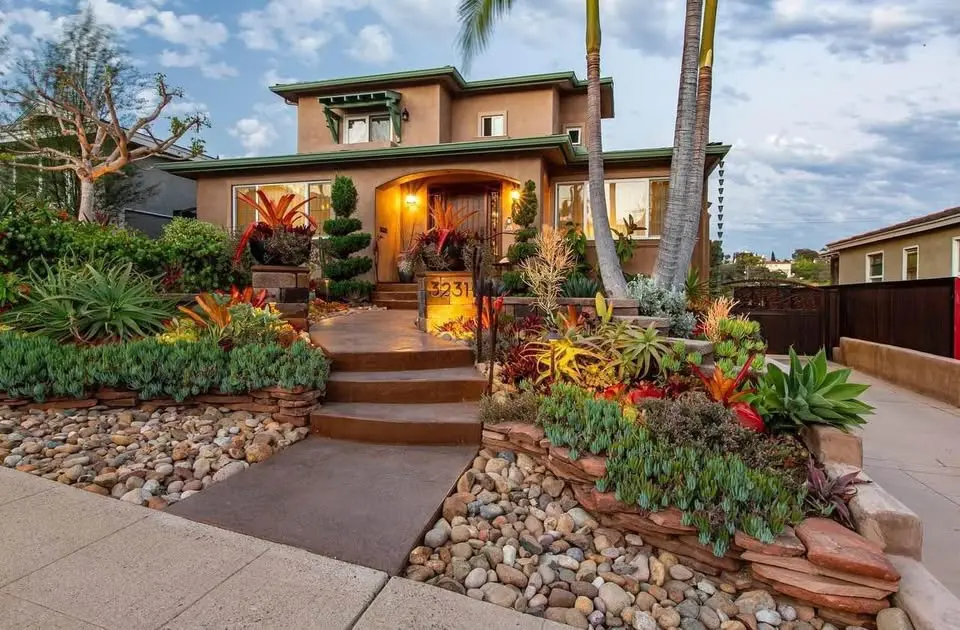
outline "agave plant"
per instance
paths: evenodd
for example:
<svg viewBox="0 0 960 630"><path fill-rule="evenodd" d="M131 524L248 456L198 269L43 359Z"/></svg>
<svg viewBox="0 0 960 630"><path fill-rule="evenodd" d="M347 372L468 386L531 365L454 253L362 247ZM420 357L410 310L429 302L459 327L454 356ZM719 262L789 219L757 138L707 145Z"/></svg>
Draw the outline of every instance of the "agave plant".
<svg viewBox="0 0 960 630"><path fill-rule="evenodd" d="M757 391L751 398L752 404L758 408L772 430L776 432L795 432L807 425L822 424L848 432L854 427L865 424L866 420L862 416L872 413L873 407L857 399L870 386L863 384L846 383L851 371L847 368L829 371L825 351L821 350L803 366L791 347L789 373L785 373L775 365L769 365L766 374L759 382Z"/></svg>
<svg viewBox="0 0 960 630"><path fill-rule="evenodd" d="M659 367L664 356L669 352L669 348L653 325L646 328L632 326L622 322L618 322L603 329L604 335L604 348L610 356L619 376L624 380L631 381L646 377L655 366Z"/></svg>
<svg viewBox="0 0 960 630"><path fill-rule="evenodd" d="M819 516L832 517L848 528L855 529L848 504L857 492L856 485L870 482L859 478L860 470L854 471L831 479L812 457L808 461L808 468L807 491L805 503L808 512Z"/></svg>

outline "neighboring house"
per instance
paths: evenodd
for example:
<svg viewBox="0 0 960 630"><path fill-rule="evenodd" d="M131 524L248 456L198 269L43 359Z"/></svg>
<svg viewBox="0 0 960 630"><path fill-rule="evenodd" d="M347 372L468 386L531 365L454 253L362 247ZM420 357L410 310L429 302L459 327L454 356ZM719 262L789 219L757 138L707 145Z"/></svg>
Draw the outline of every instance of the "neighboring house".
<svg viewBox="0 0 960 630"><path fill-rule="evenodd" d="M196 217L197 184L194 180L155 168L159 165L185 161L205 161L215 159L210 156L204 155L192 156L189 149L174 145L162 153L132 163L132 167L138 169L139 184L151 191L138 201L123 208L122 222L129 227L140 230L153 237L158 236L163 227L174 216ZM136 143L141 146L155 146L155 142L145 134L137 133L134 137Z"/></svg>
<svg viewBox="0 0 960 630"><path fill-rule="evenodd" d="M130 168L137 179L137 186L146 193L139 199L119 208L118 222L154 237L158 236L163 227L174 216L196 216L197 183L191 179L157 169L157 165L188 160L201 161L215 159L206 155L192 156L189 149L174 144L162 153L131 163ZM59 197L65 205L74 204L80 187L72 170L58 173L40 171L30 167L4 166L0 175L0 183L9 185L19 192L28 192L42 196L45 177L58 177L63 194ZM157 145L147 134L138 132L133 136L132 147Z"/></svg>
<svg viewBox="0 0 960 630"><path fill-rule="evenodd" d="M271 90L298 108L297 154L162 165L161 169L197 180L197 217L229 227L241 227L255 218L255 210L240 200L238 194L262 190L273 197L291 191L301 199L310 194L319 196L308 208L319 223L329 215L328 197L332 180L337 173L352 177L359 192L358 214L366 230L375 235L375 278L382 282L397 281L397 256L416 234L430 227L429 208L440 203L475 213L465 227L485 235L494 235L495 254L502 256L512 242L511 206L525 180L537 182L541 224L563 226L569 222L582 226L589 240L588 258L595 258L587 189L586 120L586 82L568 72L466 82L454 67L272 86ZM664 218L672 148L604 152L607 200L611 225L621 227L630 214L643 229L635 236L635 253L625 271L652 273ZM692 262L705 273L709 266L709 223L705 202L700 237ZM602 79L601 113L606 120L614 116L613 81ZM708 149L705 178L729 150L729 146L711 145Z"/></svg>
<svg viewBox="0 0 960 630"><path fill-rule="evenodd" d="M768 260L763 263L763 265L769 272L774 273L779 272L784 274L788 278L792 277L792 262L788 261Z"/></svg>
<svg viewBox="0 0 960 630"><path fill-rule="evenodd" d="M824 255L831 261L831 279L833 284L846 284L960 276L960 207L955 207L826 244Z"/></svg>

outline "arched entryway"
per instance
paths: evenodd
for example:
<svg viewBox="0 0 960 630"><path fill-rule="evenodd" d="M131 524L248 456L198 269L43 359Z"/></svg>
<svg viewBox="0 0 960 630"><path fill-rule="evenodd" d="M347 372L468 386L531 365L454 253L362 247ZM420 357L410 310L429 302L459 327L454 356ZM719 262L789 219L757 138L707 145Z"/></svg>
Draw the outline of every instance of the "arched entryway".
<svg viewBox="0 0 960 630"><path fill-rule="evenodd" d="M374 235L377 282L398 282L397 258L401 251L409 247L417 235L431 227L430 209L449 206L465 214L474 213L464 226L465 231L478 233L485 237L495 236L494 246L499 256L508 244L503 242L503 234L509 218L513 199L520 191L520 182L512 178L486 171L458 169L441 169L407 174L384 183L376 188L376 231Z"/></svg>

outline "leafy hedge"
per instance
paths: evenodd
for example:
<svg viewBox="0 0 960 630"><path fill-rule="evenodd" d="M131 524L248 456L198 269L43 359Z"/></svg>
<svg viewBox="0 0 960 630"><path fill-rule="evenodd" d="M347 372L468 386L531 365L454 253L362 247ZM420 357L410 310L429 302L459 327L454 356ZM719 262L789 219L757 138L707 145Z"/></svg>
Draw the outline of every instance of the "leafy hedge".
<svg viewBox="0 0 960 630"><path fill-rule="evenodd" d="M228 352L209 338L194 342L165 343L153 337L129 342L96 346L81 346L60 344L46 337L0 331L0 390L9 396L30 398L40 401L56 397L82 398L102 386L134 390L144 399L169 398L180 400L216 389L225 393L243 393L271 386L291 388L323 389L329 373L329 362L322 352L299 340L287 348L277 344L239 346Z"/></svg>
<svg viewBox="0 0 960 630"><path fill-rule="evenodd" d="M103 226L93 223L83 223L43 205L36 205L23 199L0 204L0 272L25 273L31 264L44 259L51 264L68 255L83 261L113 260L121 263L130 262L142 273L162 279L168 291L189 293L229 288L231 284L248 284L248 271L232 263L233 238L227 231L213 224L193 219L175 218L165 226L159 239L155 240L137 232L113 226Z"/></svg>
<svg viewBox="0 0 960 630"><path fill-rule="evenodd" d="M684 523L697 528L701 542L713 544L714 553L719 556L726 553L737 529L768 543L787 525L802 519L805 487L790 474L749 468L739 455L702 447L680 446L658 438L643 424L627 419L616 402L596 399L592 394L572 385L554 384L550 395L543 398L537 417L553 445L568 447L573 458L585 452L606 455L607 474L596 483L599 490L615 490L618 500L654 511L673 506L682 510Z"/></svg>

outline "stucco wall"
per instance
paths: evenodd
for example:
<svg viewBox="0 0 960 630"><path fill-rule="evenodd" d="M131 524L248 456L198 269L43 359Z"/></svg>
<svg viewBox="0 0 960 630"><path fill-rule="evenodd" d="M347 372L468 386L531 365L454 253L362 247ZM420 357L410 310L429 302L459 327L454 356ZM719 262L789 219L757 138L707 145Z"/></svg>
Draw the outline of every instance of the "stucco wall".
<svg viewBox="0 0 960 630"><path fill-rule="evenodd" d="M559 100L559 107L557 124L553 133L559 134L564 132L564 128L570 126L580 126L582 129L582 143L585 145L587 141L586 114L587 99L586 94L563 94Z"/></svg>
<svg viewBox="0 0 960 630"><path fill-rule="evenodd" d="M923 233L910 235L839 251L839 284L850 284L866 282L866 257L867 253L884 252L884 281L903 280L903 249L907 247L918 246L919 250L918 267L918 279L944 277L952 275L952 250L954 238L960 238L960 224Z"/></svg>
<svg viewBox="0 0 960 630"><path fill-rule="evenodd" d="M553 134L554 118L553 109L555 92L552 88L519 92L483 94L457 97L452 101L451 114L451 142L471 141L479 138L479 118L481 114L506 112L506 135L513 138L524 137L544 136Z"/></svg>
<svg viewBox="0 0 960 630"><path fill-rule="evenodd" d="M133 166L138 169L138 182L145 187L154 187L152 192L139 201L128 206L125 218L128 226L146 233L151 236L158 236L167 220L147 215L139 215L134 211L154 213L171 217L174 210L180 210L194 207L197 199L197 183L190 179L155 169L156 164L166 162L155 157L150 157L133 163Z"/></svg>

